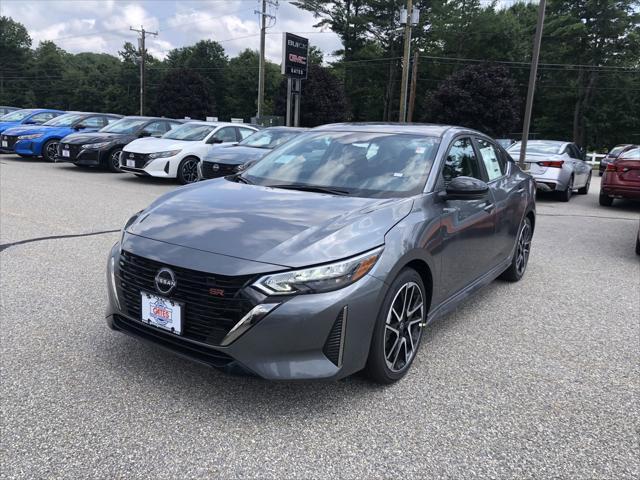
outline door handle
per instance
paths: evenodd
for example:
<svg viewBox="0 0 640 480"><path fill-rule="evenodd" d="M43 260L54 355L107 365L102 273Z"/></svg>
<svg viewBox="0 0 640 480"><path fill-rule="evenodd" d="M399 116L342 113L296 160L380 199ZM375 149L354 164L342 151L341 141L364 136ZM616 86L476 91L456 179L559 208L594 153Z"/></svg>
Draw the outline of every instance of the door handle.
<svg viewBox="0 0 640 480"><path fill-rule="evenodd" d="M484 211L490 212L494 209L495 205L496 204L490 203L492 204L489 204L484 207L483 208Z"/></svg>

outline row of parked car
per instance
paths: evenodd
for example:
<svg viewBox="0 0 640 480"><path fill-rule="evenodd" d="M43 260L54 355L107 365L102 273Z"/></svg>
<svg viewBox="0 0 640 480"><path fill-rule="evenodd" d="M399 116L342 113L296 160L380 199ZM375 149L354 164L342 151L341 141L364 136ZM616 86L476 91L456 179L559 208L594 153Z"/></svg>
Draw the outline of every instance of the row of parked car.
<svg viewBox="0 0 640 480"><path fill-rule="evenodd" d="M103 167L115 172L129 172L136 175L176 179L183 184L237 173L263 157L266 153L301 133L305 129L274 127L262 130L260 126L222 122L210 122L136 116L82 112L66 112L44 109L23 109L10 112L0 118L0 151L17 154L23 157L42 157L50 161L71 162L80 167ZM591 185L592 167L585 160L585 154L576 144L569 142L542 140L528 141L524 163L526 171L535 178L537 190L555 193L561 201L568 202L574 193L587 194ZM603 176L599 200L602 206L611 206L615 198L640 198L640 146L628 144L615 146L601 162L599 174ZM517 142L507 147L507 151L514 159L519 160L521 143Z"/></svg>
<svg viewBox="0 0 640 480"><path fill-rule="evenodd" d="M0 118L0 152L14 153L22 157L40 157L53 162L70 162L80 167L101 167L116 172L129 172L139 176L148 176L177 179L182 184L192 183L202 178L213 178L240 171L246 165L259 159L266 153L304 130L298 128L276 127L266 129L257 134L261 126L223 122L208 122L137 116L124 117L120 115L85 112L66 112L42 109L24 109L11 112ZM221 146L234 148L221 150Z"/></svg>

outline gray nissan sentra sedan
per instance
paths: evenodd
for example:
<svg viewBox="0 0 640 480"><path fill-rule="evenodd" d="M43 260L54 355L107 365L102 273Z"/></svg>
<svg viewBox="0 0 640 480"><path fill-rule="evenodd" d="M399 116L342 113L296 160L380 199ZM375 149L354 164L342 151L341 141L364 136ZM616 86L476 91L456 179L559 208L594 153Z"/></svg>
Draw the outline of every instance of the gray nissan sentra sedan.
<svg viewBox="0 0 640 480"><path fill-rule="evenodd" d="M107 323L114 329L145 339L185 356L219 368L248 371L267 379L338 379L364 369L372 380L387 384L404 377L415 357L426 325L450 312L462 301L498 277L515 282L525 274L535 222L534 181L519 169L503 148L483 134L463 128L437 125L335 124L313 129L265 156L260 162L240 174L203 182L171 191L129 219L109 255Z"/></svg>

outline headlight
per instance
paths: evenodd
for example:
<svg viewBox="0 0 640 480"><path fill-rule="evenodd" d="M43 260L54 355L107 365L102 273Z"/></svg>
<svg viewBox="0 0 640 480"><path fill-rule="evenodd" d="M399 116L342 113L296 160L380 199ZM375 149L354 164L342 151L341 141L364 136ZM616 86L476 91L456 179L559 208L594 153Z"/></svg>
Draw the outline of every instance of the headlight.
<svg viewBox="0 0 640 480"><path fill-rule="evenodd" d="M34 134L18 136L18 140L27 140L39 138L43 136L42 132L38 134Z"/></svg>
<svg viewBox="0 0 640 480"><path fill-rule="evenodd" d="M302 293L313 293L324 292L338 289L353 283L368 273L373 267L383 251L383 246L362 255L331 264L269 275L262 277L252 285L268 295L288 295Z"/></svg>
<svg viewBox="0 0 640 480"><path fill-rule="evenodd" d="M175 150L171 151L157 152L149 154L148 157L149 159L153 159L169 157L174 156L180 153L182 151L180 150Z"/></svg>
<svg viewBox="0 0 640 480"><path fill-rule="evenodd" d="M101 143L86 144L81 147L83 149L100 149L108 146L112 143L110 142L99 142Z"/></svg>

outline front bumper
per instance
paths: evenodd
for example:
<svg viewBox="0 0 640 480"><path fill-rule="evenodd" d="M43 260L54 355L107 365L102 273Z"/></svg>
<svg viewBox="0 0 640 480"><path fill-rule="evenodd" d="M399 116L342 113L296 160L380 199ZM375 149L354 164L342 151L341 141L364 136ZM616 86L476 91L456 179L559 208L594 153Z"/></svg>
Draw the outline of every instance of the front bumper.
<svg viewBox="0 0 640 480"><path fill-rule="evenodd" d="M69 144L64 144L62 143L58 145L58 151L55 161L58 163L73 163L77 165L90 166L97 166L102 165L109 152L107 149L83 149L81 145ZM63 153L68 151L68 157Z"/></svg>
<svg viewBox="0 0 640 480"><path fill-rule="evenodd" d="M108 266L109 303L106 314L107 324L112 328L159 345L176 353L218 368L241 368L268 380L340 379L365 367L378 310L386 290L386 285L380 280L371 276L365 276L354 284L336 291L318 294L300 295L286 298L266 297L250 286L245 286L242 293L252 298L255 304L281 302L278 306L227 346L216 345L169 333L143 323L118 305L121 297L119 270L120 245L116 243L111 252L115 266L113 274ZM123 248L140 256L144 252L157 260L156 252L160 252L167 260L167 265L177 268L198 268L203 271L202 265L215 265L217 275L225 275L234 270L245 273L255 267L264 271L255 271L256 277L283 267L271 266L265 269L265 265L214 254L205 254L185 248L172 248L170 252L163 243L127 234ZM184 333L189 319L186 314ZM116 298L113 285L118 293Z"/></svg>
<svg viewBox="0 0 640 480"><path fill-rule="evenodd" d="M183 157L179 155L149 160L146 154L134 154L135 158L130 158L130 152L122 152L120 162L120 167L122 171L133 173L140 175L149 176L160 178L176 178L177 174L178 166ZM127 165L127 160L134 162L135 166Z"/></svg>
<svg viewBox="0 0 640 480"><path fill-rule="evenodd" d="M40 156L42 153L42 141L26 140L18 140L14 145L14 152L18 154L29 156Z"/></svg>

